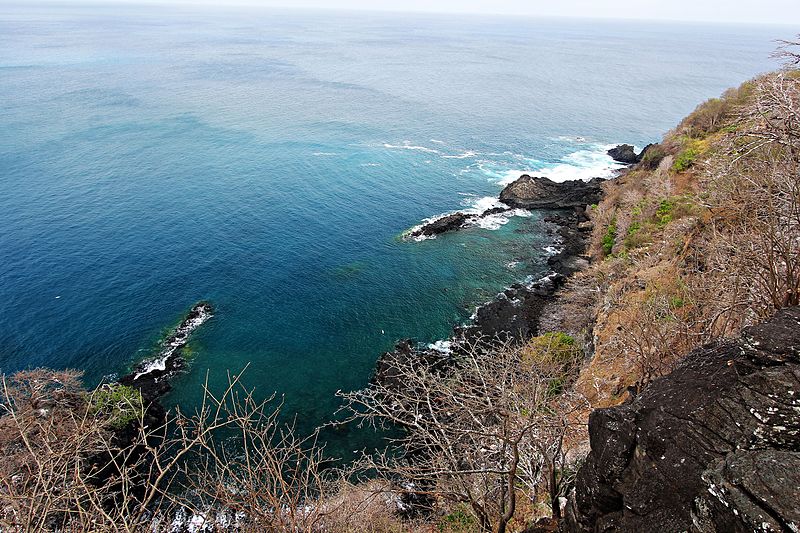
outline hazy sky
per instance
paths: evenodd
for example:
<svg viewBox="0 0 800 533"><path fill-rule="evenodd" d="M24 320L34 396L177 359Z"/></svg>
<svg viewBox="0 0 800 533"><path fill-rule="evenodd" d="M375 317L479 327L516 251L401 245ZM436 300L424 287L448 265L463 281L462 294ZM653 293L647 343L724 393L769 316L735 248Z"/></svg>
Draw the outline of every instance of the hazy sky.
<svg viewBox="0 0 800 533"><path fill-rule="evenodd" d="M541 16L567 16L698 21L797 24L800 33L800 0L138 0L143 3L214 4L225 6L236 4L266 6L357 9L392 11L482 13L511 14ZM127 1L131 0L98 0L102 3Z"/></svg>

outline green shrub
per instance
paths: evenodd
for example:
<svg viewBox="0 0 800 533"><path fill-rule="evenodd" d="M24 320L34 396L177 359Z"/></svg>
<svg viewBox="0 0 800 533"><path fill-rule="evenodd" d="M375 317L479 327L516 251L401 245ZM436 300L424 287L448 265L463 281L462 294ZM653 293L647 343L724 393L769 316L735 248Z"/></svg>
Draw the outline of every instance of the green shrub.
<svg viewBox="0 0 800 533"><path fill-rule="evenodd" d="M550 376L547 386L547 394L552 397L561 393L566 385L570 373L582 356L582 349L576 343L574 337L562 332L548 332L531 339L524 347L522 353L522 359L523 363Z"/></svg>
<svg viewBox="0 0 800 533"><path fill-rule="evenodd" d="M438 525L438 530L443 533L464 533L473 531L477 529L477 523L475 519L472 515L462 508L457 508L452 512L444 516Z"/></svg>
<svg viewBox="0 0 800 533"><path fill-rule="evenodd" d="M672 221L673 217L673 213L676 205L674 200L669 199L665 199L660 202L658 209L656 211L656 225L660 228L662 228Z"/></svg>
<svg viewBox="0 0 800 533"><path fill-rule="evenodd" d="M683 172L692 166L699 154L693 146L689 146L680 153L676 157L672 167L675 172Z"/></svg>
<svg viewBox="0 0 800 533"><path fill-rule="evenodd" d="M649 229L650 225L646 223L635 221L629 227L624 241L625 249L630 250L644 245L650 242L650 238Z"/></svg>
<svg viewBox="0 0 800 533"><path fill-rule="evenodd" d="M616 218L613 218L610 223L607 229L606 233L603 237L601 242L604 255L607 256L611 255L614 247L616 236Z"/></svg>
<svg viewBox="0 0 800 533"><path fill-rule="evenodd" d="M563 332L547 332L530 340L527 346L530 349L526 352L529 358L534 359L544 359L562 364L572 362L580 355L581 349L577 346L573 337Z"/></svg>
<svg viewBox="0 0 800 533"><path fill-rule="evenodd" d="M111 427L118 429L124 427L138 418L142 411L143 407L141 394L138 390L128 386L116 384L106 384L95 390L91 395L89 405L91 414L96 417L101 416L106 418Z"/></svg>

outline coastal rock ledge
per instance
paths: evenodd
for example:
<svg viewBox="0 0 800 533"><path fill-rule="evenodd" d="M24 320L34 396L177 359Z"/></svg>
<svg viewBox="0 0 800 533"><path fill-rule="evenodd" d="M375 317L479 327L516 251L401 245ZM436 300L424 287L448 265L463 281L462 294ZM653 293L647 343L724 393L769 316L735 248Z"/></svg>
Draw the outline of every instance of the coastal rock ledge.
<svg viewBox="0 0 800 533"><path fill-rule="evenodd" d="M603 193L602 185L605 180L601 178L595 178L589 181L576 180L560 182L556 182L544 177L534 177L526 174L504 188L500 194L499 200L512 208L531 209L559 209L582 208L588 205L599 203Z"/></svg>
<svg viewBox="0 0 800 533"><path fill-rule="evenodd" d="M568 505L566 530L575 532L652 531L748 532L755 531L800 531L800 348L800 306L780 311L775 317L761 325L746 328L739 339L712 344L693 351L673 373L652 383L642 394L626 405L593 411L589 421L591 452L578 474Z"/></svg>

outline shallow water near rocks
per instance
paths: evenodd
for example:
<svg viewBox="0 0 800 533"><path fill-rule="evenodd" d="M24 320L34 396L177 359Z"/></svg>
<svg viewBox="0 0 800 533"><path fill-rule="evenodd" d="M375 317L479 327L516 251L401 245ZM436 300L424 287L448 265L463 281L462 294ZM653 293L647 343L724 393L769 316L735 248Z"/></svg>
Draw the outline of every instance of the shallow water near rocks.
<svg viewBox="0 0 800 533"><path fill-rule="evenodd" d="M265 397L274 391L285 396L285 410L304 431L328 420L336 406L335 392L365 385L378 355L406 336L428 344L447 337L453 325L467 319L476 306L513 282L544 273L549 238L541 214L508 218L422 242L404 242L399 236L426 217L483 204L523 171L562 180L607 175L617 166L604 154L609 143L652 143L703 100L774 65L767 59L775 38L792 36L788 29L474 17L388 15L327 12L175 10L166 8L38 6L5 4L0 9L0 368L7 372L40 365L83 369L90 384L125 370L153 352L162 334L200 300L213 301L216 315L192 336L190 372L180 376L166 403L192 410L206 375L214 388L249 363L245 381ZM333 454L371 442L349 433L330 435Z"/></svg>

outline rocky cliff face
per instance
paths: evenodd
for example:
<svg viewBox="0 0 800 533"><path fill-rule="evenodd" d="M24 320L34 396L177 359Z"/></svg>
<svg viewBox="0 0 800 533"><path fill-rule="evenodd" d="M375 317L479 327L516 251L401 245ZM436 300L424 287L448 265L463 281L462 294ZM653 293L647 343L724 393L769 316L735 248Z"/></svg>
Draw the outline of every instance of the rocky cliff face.
<svg viewBox="0 0 800 533"><path fill-rule="evenodd" d="M571 531L650 531L669 532L800 531L800 307L785 309L767 323L745 329L741 338L697 349L671 374L652 383L640 396L627 405L593 411L589 423L591 452L581 468L567 510L567 529Z"/></svg>

